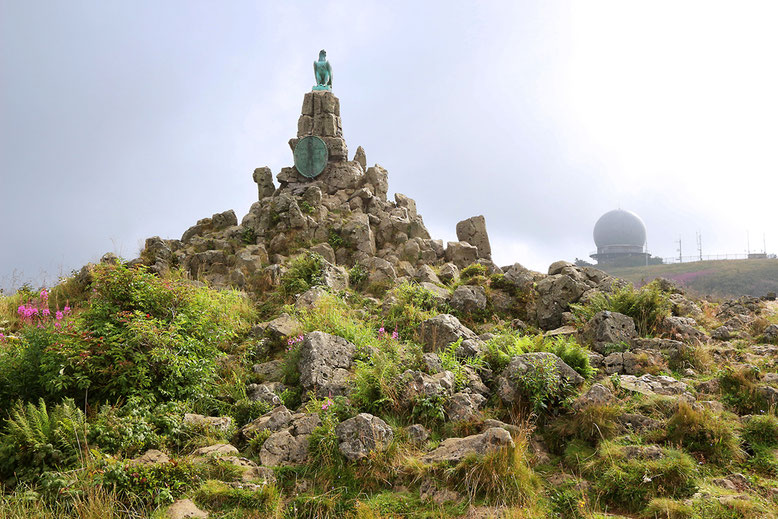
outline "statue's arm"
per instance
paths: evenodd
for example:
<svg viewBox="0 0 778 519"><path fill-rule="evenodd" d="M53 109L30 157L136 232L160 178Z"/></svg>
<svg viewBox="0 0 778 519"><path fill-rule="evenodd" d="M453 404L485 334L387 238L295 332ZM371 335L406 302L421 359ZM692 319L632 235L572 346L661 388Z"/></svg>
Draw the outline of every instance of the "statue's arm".
<svg viewBox="0 0 778 519"><path fill-rule="evenodd" d="M328 85L331 87L332 87L332 70L330 65L328 61L327 62L327 69L329 77Z"/></svg>

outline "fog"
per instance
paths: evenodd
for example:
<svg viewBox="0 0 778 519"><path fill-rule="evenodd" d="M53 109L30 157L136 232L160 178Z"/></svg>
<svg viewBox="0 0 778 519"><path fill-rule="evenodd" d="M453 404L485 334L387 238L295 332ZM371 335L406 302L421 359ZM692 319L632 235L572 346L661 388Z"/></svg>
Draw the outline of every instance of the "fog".
<svg viewBox="0 0 778 519"><path fill-rule="evenodd" d="M293 162L287 139L294 137L303 96L314 83L311 64L323 47L333 67L333 91L341 100L344 134L351 153L363 145L369 164L379 163L389 171L390 191L413 196L433 237L453 241L457 221L478 214L485 215L497 264L518 262L543 272L556 259L586 258L594 249L591 231L599 215L618 207L638 213L647 226L649 252L660 257L676 256L679 237L686 254L696 254L696 233L702 236L703 254L741 254L750 251L778 251L774 214L778 155L778 55L778 4L767 2L656 1L522 2L228 2L22 2L0 1L0 287L14 288L21 283L47 284L109 251L128 259L136 257L146 237L177 238L199 219L230 208L242 217L256 197L252 169L267 165L276 173Z"/></svg>

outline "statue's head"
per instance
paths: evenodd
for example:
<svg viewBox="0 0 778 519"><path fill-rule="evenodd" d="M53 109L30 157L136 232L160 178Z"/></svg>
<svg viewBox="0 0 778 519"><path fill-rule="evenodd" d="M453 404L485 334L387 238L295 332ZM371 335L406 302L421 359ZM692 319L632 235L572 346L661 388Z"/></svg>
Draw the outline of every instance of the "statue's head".
<svg viewBox="0 0 778 519"><path fill-rule="evenodd" d="M322 61L326 60L326 51L322 49L319 54L319 60Z"/></svg>

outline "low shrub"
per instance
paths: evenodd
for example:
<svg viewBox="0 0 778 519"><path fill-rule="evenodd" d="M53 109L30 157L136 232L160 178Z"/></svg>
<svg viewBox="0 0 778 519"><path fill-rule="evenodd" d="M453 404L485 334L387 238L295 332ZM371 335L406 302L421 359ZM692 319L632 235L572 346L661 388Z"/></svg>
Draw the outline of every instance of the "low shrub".
<svg viewBox="0 0 778 519"><path fill-rule="evenodd" d="M549 441L551 447L558 451L568 442L574 439L582 440L590 445L595 446L604 440L612 439L623 429L617 420L622 413L622 409L618 405L605 404L603 405L588 405L569 414L558 417L546 428L546 437Z"/></svg>
<svg viewBox="0 0 778 519"><path fill-rule="evenodd" d="M323 284L323 278L324 258L320 255L312 252L308 252L298 257L291 261L288 271L281 276L280 289L282 294L288 298L306 291L311 287Z"/></svg>
<svg viewBox="0 0 778 519"><path fill-rule="evenodd" d="M670 315L671 305L668 294L663 291L657 282L652 282L637 290L630 284L617 288L610 294L599 292L585 305L571 305L574 313L580 322L587 322L597 313L605 310L624 314L633 318L638 332L642 336L655 333L663 318Z"/></svg>
<svg viewBox="0 0 778 519"><path fill-rule="evenodd" d="M628 456L625 448L609 441L602 443L593 457L584 463L585 474L591 476L594 484L593 488L602 503L613 505L630 512L637 512L645 508L653 498L688 498L696 491L697 464L689 455L674 449L665 449L660 456Z"/></svg>
<svg viewBox="0 0 778 519"><path fill-rule="evenodd" d="M767 447L778 447L778 417L771 415L757 415L749 418L743 427L742 436L750 445L759 445Z"/></svg>
<svg viewBox="0 0 778 519"><path fill-rule="evenodd" d="M535 499L538 493L539 481L528 464L526 437L520 436L514 439L515 447L509 447L480 456L469 456L445 472L447 483L466 495L471 501L475 499L483 500L488 504L501 506L528 503Z"/></svg>
<svg viewBox="0 0 778 519"><path fill-rule="evenodd" d="M386 315L386 328L391 329L396 329L400 337L407 339L413 339L416 335L419 325L424 321L446 310L445 306L440 304L432 292L413 282L405 282L392 291L395 298Z"/></svg>
<svg viewBox="0 0 778 519"><path fill-rule="evenodd" d="M590 364L588 350L577 342L573 337L566 337L562 336L546 338L542 335L532 336L524 335L514 332L509 332L496 335L486 343L485 360L494 371L500 371L505 368L514 356L531 352L548 352L553 353L562 359L567 364L587 380L591 378L596 371Z"/></svg>
<svg viewBox="0 0 778 519"><path fill-rule="evenodd" d="M758 384L760 377L760 370L755 366L745 366L736 370L728 367L719 375L719 382L723 401L734 408L740 414L763 414L770 410L770 402L758 390Z"/></svg>
<svg viewBox="0 0 778 519"><path fill-rule="evenodd" d="M687 402L680 401L676 412L668 421L665 428L665 441L698 455L703 458L716 463L727 463L736 461L742 458L743 452L739 444L739 439L735 433L733 427L723 416L715 415L710 410L694 410Z"/></svg>
<svg viewBox="0 0 778 519"><path fill-rule="evenodd" d="M237 509L250 513L260 513L267 514L278 513L281 506L281 495L274 485L263 485L257 489L234 488L220 481L206 480L197 490L194 495L195 502L202 507L210 510L221 511Z"/></svg>

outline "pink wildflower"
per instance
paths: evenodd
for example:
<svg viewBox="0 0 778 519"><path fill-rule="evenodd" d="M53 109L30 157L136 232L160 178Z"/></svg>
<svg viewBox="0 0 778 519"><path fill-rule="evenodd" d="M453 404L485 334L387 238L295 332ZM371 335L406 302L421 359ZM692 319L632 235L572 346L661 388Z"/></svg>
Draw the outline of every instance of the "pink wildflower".
<svg viewBox="0 0 778 519"><path fill-rule="evenodd" d="M46 301L47 300L49 295L47 290L45 288L41 290L40 295L40 299L43 299L41 300Z"/></svg>
<svg viewBox="0 0 778 519"><path fill-rule="evenodd" d="M392 334L392 339L394 340L398 340L399 338L399 336L397 328L396 327Z"/></svg>
<svg viewBox="0 0 778 519"><path fill-rule="evenodd" d="M63 312L61 311L56 311L55 316L56 320L62 320L63 318Z"/></svg>
<svg viewBox="0 0 778 519"><path fill-rule="evenodd" d="M42 315L46 317L50 316L50 310L48 308L44 308L42 311Z"/></svg>
<svg viewBox="0 0 778 519"><path fill-rule="evenodd" d="M66 315L71 312L72 308L66 305L63 309L64 314Z"/></svg>

